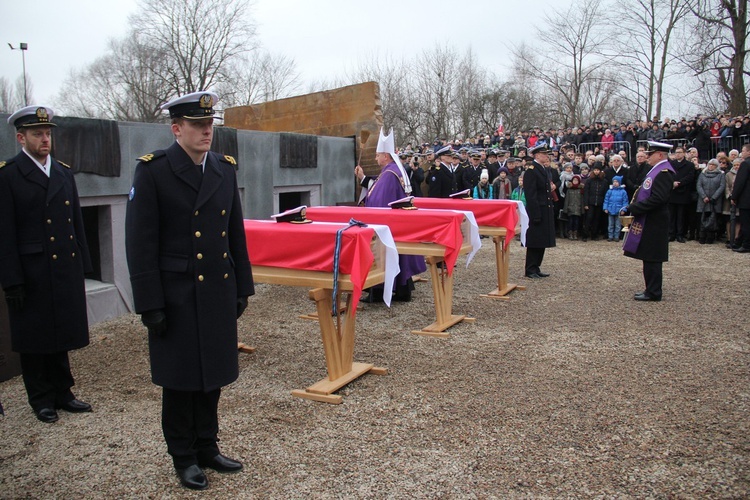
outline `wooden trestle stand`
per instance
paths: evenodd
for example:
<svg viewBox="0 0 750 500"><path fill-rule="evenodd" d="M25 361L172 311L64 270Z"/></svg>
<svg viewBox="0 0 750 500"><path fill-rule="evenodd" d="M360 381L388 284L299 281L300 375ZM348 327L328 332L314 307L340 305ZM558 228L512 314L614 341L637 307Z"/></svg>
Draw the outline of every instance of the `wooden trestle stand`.
<svg viewBox="0 0 750 500"><path fill-rule="evenodd" d="M346 309L336 317L331 314L333 303L333 273L253 265L253 277L255 282L312 288L309 293L309 297L316 302L317 318L320 327L328 376L303 390L292 390L293 396L331 404L341 404L342 397L333 393L350 382L367 373L379 375L387 374L387 369L378 367L368 363L353 362L353 355L355 339L355 314L358 297L353 297L353 288L350 275L339 275L339 291L346 293ZM378 238L374 235L372 248L375 259L364 284L364 288L383 283L385 276L385 249Z"/></svg>
<svg viewBox="0 0 750 500"><path fill-rule="evenodd" d="M420 255L425 257L430 275L436 315L436 321L420 330L411 330L413 334L445 338L450 336L445 330L460 322L473 323L476 319L465 315L452 315L453 295L453 275L448 273L444 260L445 246L434 243L416 243L402 242L395 242L398 253L404 255ZM465 255L471 251L471 244L466 234L458 255Z"/></svg>
<svg viewBox="0 0 750 500"><path fill-rule="evenodd" d="M491 236L494 244L495 250L496 269L497 277L497 288L487 294L479 295L483 297L493 298L509 300L508 294L516 289L525 291L526 287L521 285L508 283L509 269L509 252L505 248L505 242L507 235L507 229L503 227L479 226L479 233L482 235Z"/></svg>

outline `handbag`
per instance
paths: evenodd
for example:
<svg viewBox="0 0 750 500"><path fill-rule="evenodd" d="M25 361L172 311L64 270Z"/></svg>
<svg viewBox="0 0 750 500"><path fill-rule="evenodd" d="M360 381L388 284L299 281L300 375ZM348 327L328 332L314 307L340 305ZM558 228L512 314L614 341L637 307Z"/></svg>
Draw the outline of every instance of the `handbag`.
<svg viewBox="0 0 750 500"><path fill-rule="evenodd" d="M701 217L701 227L704 231L711 232L715 232L717 229L716 213L712 209L710 212L704 211Z"/></svg>

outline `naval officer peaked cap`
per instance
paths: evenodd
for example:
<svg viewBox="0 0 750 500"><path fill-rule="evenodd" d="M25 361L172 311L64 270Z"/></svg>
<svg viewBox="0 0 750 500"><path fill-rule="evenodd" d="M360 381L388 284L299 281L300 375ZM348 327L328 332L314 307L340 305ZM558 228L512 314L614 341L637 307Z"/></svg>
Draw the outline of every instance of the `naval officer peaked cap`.
<svg viewBox="0 0 750 500"><path fill-rule="evenodd" d="M20 109L11 115L7 120L8 123L13 125L18 130L31 127L40 126L48 126L53 127L57 125L50 121L54 115L54 110L48 106L32 105Z"/></svg>
<svg viewBox="0 0 750 500"><path fill-rule="evenodd" d="M174 99L161 107L162 110L168 110L170 114L170 118L183 118L197 120L213 117L215 113L214 107L220 98L216 93L208 91L198 91Z"/></svg>

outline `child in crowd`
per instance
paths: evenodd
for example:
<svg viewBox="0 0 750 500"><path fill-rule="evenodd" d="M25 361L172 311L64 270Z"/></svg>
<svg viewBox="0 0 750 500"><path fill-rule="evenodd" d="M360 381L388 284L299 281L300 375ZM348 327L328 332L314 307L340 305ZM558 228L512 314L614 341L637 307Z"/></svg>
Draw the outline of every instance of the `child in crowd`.
<svg viewBox="0 0 750 500"><path fill-rule="evenodd" d="M480 180L478 184L474 187L473 194L473 198L478 199L493 199L493 186L489 182L489 174L487 169L482 169L480 176Z"/></svg>
<svg viewBox="0 0 750 500"><path fill-rule="evenodd" d="M526 207L526 199L523 187L523 174L521 174L518 179L518 186L513 191L511 195L511 200L520 200Z"/></svg>
<svg viewBox="0 0 750 500"><path fill-rule="evenodd" d="M563 211L568 217L567 225L568 233L569 240L577 240L580 227L580 219L584 212L582 198L583 186L580 175L573 175L572 179L566 182L566 193Z"/></svg>
<svg viewBox="0 0 750 500"><path fill-rule="evenodd" d="M512 190L510 179L508 179L509 170L504 166L498 170L498 174L497 178L493 181L492 185L495 199L510 199Z"/></svg>
<svg viewBox="0 0 750 500"><path fill-rule="evenodd" d="M625 210L628 205L628 198L627 193L622 185L623 176L615 176L612 180L612 184L606 193L603 208L605 213L608 214L608 242L619 241L619 236L622 228L619 216L625 214Z"/></svg>

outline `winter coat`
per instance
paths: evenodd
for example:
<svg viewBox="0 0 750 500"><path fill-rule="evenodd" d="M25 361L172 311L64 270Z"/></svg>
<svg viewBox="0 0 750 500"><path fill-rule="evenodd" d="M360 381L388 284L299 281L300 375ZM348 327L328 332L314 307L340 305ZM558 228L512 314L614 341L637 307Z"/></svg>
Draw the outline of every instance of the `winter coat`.
<svg viewBox="0 0 750 500"><path fill-rule="evenodd" d="M595 206L599 207L603 206L605 196L608 189L608 185L603 172L595 177L592 173L586 181L583 192L583 201L584 207L590 207Z"/></svg>
<svg viewBox="0 0 750 500"><path fill-rule="evenodd" d="M681 161L670 161L671 164L675 171L674 177L674 181L680 183L677 187L672 189L669 198L669 203L676 204L687 204L691 202L691 192L693 191L695 182L695 167L693 163L686 160Z"/></svg>
<svg viewBox="0 0 750 500"><path fill-rule="evenodd" d="M726 183L725 175L721 170L717 169L713 171L707 169L700 174L697 184L698 199L696 211L700 213L704 212L713 211L717 213L721 213L725 191ZM705 196L712 200L708 203L704 203Z"/></svg>
<svg viewBox="0 0 750 500"><path fill-rule="evenodd" d="M617 187L613 187L608 190L605 196L603 210L607 211L611 215L616 215L628 205L628 196L625 187L619 186Z"/></svg>
<svg viewBox="0 0 750 500"><path fill-rule="evenodd" d="M566 193L563 210L565 214L580 216L584 213L582 200L583 196L583 184L579 184L578 187L573 187L573 182L566 182Z"/></svg>
<svg viewBox="0 0 750 500"><path fill-rule="evenodd" d="M724 199L722 207L722 213L725 215L730 215L730 211L731 205L730 200L733 187L737 172L736 170L730 169L725 175L725 192Z"/></svg>
<svg viewBox="0 0 750 500"><path fill-rule="evenodd" d="M474 187L473 192L473 198L478 199L493 199L493 185L488 183L482 187L481 181L477 186Z"/></svg>
<svg viewBox="0 0 750 500"><path fill-rule="evenodd" d="M526 235L526 248L547 248L555 246L555 217L549 177L546 169L534 160L524 173L524 189L527 201L526 206L530 222Z"/></svg>
<svg viewBox="0 0 750 500"><path fill-rule="evenodd" d="M494 199L509 199L512 192L511 182L507 177L503 180L499 175L493 182L492 184Z"/></svg>
<svg viewBox="0 0 750 500"><path fill-rule="evenodd" d="M525 192L522 187L519 186L514 189L511 195L511 199L514 200L521 201L525 207L526 205L526 201Z"/></svg>

